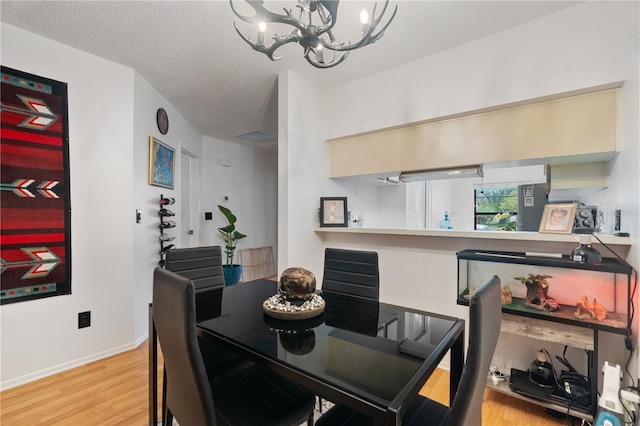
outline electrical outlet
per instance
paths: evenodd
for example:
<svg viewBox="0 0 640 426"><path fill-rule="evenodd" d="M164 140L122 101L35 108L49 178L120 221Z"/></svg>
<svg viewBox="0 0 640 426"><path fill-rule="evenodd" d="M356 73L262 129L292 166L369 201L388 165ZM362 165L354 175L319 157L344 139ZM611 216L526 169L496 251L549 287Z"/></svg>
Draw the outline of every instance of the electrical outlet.
<svg viewBox="0 0 640 426"><path fill-rule="evenodd" d="M91 324L91 311L84 311L86 312L82 312L78 313L78 329L89 327Z"/></svg>

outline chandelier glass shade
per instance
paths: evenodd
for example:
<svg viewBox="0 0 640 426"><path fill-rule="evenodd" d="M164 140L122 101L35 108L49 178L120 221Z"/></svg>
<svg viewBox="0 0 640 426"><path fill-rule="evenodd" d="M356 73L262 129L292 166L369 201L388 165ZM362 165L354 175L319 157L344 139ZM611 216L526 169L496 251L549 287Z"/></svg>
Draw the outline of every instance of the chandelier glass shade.
<svg viewBox="0 0 640 426"><path fill-rule="evenodd" d="M241 32L234 20L234 26L240 37L255 50L264 54L274 61L281 59L281 56L275 56L275 52L282 46L291 43L297 43L304 48L304 58L312 65L319 68L330 68L343 62L351 51L372 44L381 38L385 31L396 15L397 5L388 19L383 21L388 5L389 0L385 0L379 14L376 1L370 14L364 8L360 14L360 33L355 41L337 41L334 35L334 27L337 23L339 0L296 0L295 9L283 8L283 14L270 11L266 8L263 0L245 0L255 11L255 15L244 15L239 12L234 4L234 0L230 0L231 9L240 20L255 25L257 36L255 42ZM280 28L287 25L293 27L288 34L281 35L274 32L270 41L265 41L265 34L271 24L276 24Z"/></svg>

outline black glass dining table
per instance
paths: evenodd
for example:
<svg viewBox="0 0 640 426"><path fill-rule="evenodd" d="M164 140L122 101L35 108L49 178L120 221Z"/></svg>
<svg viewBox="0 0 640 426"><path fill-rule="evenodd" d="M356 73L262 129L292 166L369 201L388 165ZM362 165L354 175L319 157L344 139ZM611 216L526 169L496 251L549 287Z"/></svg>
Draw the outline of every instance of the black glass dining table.
<svg viewBox="0 0 640 426"><path fill-rule="evenodd" d="M323 313L308 319L287 320L275 318L265 313L262 302L277 293L277 282L261 279L223 288L209 295L206 301L198 304L197 334L201 339L209 339L304 386L326 400L345 405L372 418L375 425L399 425L403 414L419 391L446 355L450 352L450 403L454 398L462 372L464 360L464 320L414 309L345 296L324 293L325 308ZM156 424L157 382L153 365L150 360L150 424ZM150 357L156 357L157 353L153 342L150 346ZM155 331L150 331L151 337L155 340Z"/></svg>

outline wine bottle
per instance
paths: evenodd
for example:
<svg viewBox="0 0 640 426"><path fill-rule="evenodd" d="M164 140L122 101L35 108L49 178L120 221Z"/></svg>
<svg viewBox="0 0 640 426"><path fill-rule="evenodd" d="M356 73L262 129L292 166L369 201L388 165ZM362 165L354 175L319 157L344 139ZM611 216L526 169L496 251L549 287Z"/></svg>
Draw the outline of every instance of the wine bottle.
<svg viewBox="0 0 640 426"><path fill-rule="evenodd" d="M168 251L174 248L176 246L173 244L171 244L163 248L159 251L159 254L164 254Z"/></svg>
<svg viewBox="0 0 640 426"><path fill-rule="evenodd" d="M171 205L175 203L175 198L171 197L166 197L168 198L161 198L159 203L162 205Z"/></svg>
<svg viewBox="0 0 640 426"><path fill-rule="evenodd" d="M161 222L159 226L161 229L168 228L172 228L176 227L176 223L173 221L167 221L165 222Z"/></svg>
<svg viewBox="0 0 640 426"><path fill-rule="evenodd" d="M159 240L164 242L169 241L173 241L175 238L175 236L164 233L161 233L159 239Z"/></svg>
<svg viewBox="0 0 640 426"><path fill-rule="evenodd" d="M159 210L159 216L163 217L174 216L175 216L175 213L173 211L163 208Z"/></svg>

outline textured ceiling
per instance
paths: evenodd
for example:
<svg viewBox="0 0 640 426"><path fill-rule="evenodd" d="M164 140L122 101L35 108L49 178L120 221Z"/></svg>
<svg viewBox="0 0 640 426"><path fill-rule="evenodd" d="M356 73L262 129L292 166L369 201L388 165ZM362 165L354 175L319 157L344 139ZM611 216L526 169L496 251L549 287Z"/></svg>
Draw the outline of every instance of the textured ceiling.
<svg viewBox="0 0 640 426"><path fill-rule="evenodd" d="M302 47L286 46L279 51L285 58L273 63L265 56L254 51L239 38L233 27L234 16L227 1L3 1L0 6L0 21L135 69L196 127L201 134L230 141L239 141L235 135L255 130L277 131L277 72L289 68L323 88L332 87L412 61L524 23L578 3L573 1L390 1L390 7L398 6L397 16L382 39L374 44L353 52L345 62L334 68L321 70L311 67L302 57ZM343 26L353 16L356 23L363 5L371 10L373 1L343 1L340 5L340 22ZM265 5L274 11L295 7L295 1L265 1ZM253 40L256 34L246 31Z"/></svg>

